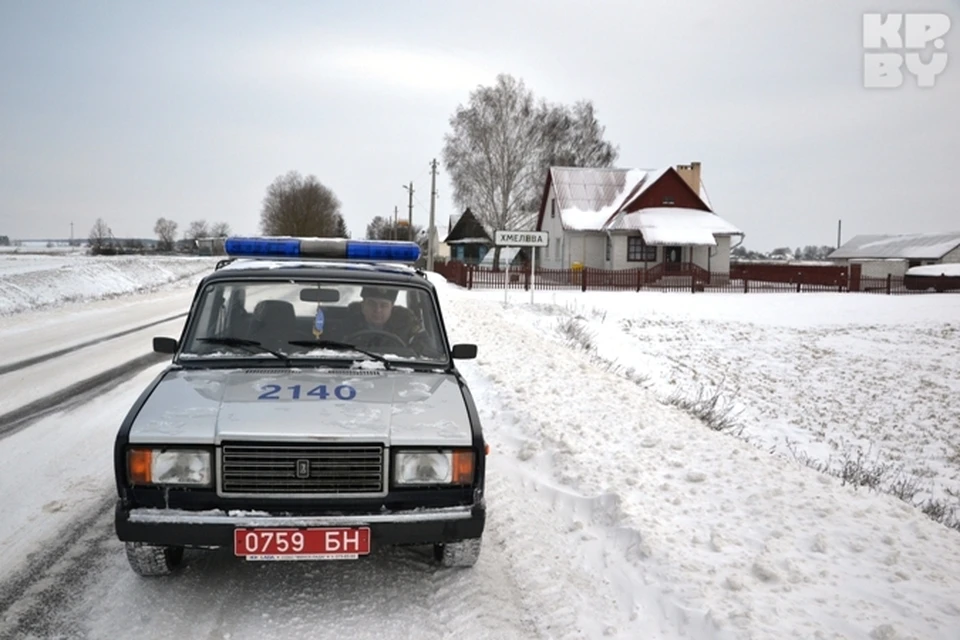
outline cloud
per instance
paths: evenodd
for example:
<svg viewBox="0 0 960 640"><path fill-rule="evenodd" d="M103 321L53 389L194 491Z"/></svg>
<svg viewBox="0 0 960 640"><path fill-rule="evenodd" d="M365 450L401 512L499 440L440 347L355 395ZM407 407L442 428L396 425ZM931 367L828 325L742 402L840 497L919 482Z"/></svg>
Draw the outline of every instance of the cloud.
<svg viewBox="0 0 960 640"><path fill-rule="evenodd" d="M335 41L323 37L317 39L323 44L273 44L244 54L241 74L253 74L263 81L287 83L293 81L307 83L322 81L342 82L354 90L359 86L377 90L410 90L423 93L448 94L461 94L481 84L489 83L496 77L496 69L466 53L441 49L418 49L407 47ZM304 85L296 88L301 91Z"/></svg>

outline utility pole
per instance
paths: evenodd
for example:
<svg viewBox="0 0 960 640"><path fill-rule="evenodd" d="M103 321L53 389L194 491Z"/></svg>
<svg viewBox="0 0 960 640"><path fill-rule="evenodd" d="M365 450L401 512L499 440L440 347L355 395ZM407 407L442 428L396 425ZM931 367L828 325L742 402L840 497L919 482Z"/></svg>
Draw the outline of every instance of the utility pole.
<svg viewBox="0 0 960 640"><path fill-rule="evenodd" d="M73 246L74 242L74 224L72 221L70 224L70 246Z"/></svg>
<svg viewBox="0 0 960 640"><path fill-rule="evenodd" d="M841 245L842 220L841 218L839 221L838 219L838 227L837 248L839 249Z"/></svg>
<svg viewBox="0 0 960 640"><path fill-rule="evenodd" d="M403 188L407 190L409 195L409 199L408 226L407 233L408 237L407 240L412 240L412 231L413 209L413 199L414 191L413 182L410 182L409 186L403 184Z"/></svg>
<svg viewBox="0 0 960 640"><path fill-rule="evenodd" d="M398 240L398 227L397 229L398 221L398 206L395 206L394 217L392 232L393 240Z"/></svg>
<svg viewBox="0 0 960 640"><path fill-rule="evenodd" d="M429 217L427 271L433 271L434 267L434 258L436 241L435 218L436 185L437 163L436 158L431 161L431 196Z"/></svg>

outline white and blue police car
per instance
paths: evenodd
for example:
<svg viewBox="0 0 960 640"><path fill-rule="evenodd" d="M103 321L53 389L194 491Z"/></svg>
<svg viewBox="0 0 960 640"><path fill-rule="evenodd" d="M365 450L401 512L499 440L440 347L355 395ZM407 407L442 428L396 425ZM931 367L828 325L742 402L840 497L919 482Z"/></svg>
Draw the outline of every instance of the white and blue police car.
<svg viewBox="0 0 960 640"><path fill-rule="evenodd" d="M413 265L421 254L417 243L320 238L235 237L225 240L226 258L199 283L180 338L155 337L153 350L173 357L163 371L148 385L126 415L115 440L116 511L115 528L133 570L144 577L170 574L182 563L185 548L227 548L240 558L259 561L359 559L386 545L429 545L441 566L470 567L478 560L485 521L484 477L487 449L473 397L454 360L477 357L475 344L449 344L435 286Z"/></svg>

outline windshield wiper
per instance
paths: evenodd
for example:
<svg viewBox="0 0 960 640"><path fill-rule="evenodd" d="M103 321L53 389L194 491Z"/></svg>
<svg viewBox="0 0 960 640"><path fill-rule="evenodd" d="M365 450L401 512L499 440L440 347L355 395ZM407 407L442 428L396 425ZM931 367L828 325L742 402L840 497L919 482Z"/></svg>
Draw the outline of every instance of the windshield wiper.
<svg viewBox="0 0 960 640"><path fill-rule="evenodd" d="M390 361L382 355L362 349L348 343L326 340L295 340L288 343L295 346L327 348L344 351L354 351L360 353L384 364L386 369L391 369L392 365Z"/></svg>
<svg viewBox="0 0 960 640"><path fill-rule="evenodd" d="M264 346L258 341L234 337L206 337L204 338L198 338L197 341L206 343L246 348L250 351L255 352L265 352L273 355L289 364L290 360L289 356L280 352L271 349Z"/></svg>

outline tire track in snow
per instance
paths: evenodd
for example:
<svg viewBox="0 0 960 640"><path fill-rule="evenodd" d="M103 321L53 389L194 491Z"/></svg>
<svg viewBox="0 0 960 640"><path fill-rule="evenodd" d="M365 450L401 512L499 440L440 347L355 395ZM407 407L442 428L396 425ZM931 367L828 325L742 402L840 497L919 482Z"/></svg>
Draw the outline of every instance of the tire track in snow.
<svg viewBox="0 0 960 640"><path fill-rule="evenodd" d="M152 366L170 358L167 354L148 353L76 383L4 414L0 416L0 440L21 430L36 421L55 412L67 410L85 403L91 393L99 389L109 388L126 379L130 378Z"/></svg>
<svg viewBox="0 0 960 640"><path fill-rule="evenodd" d="M115 499L111 494L100 506L61 536L60 542L29 562L27 566L17 574L0 584L0 638L60 637L74 625L68 625L67 629L55 632L57 616L81 591L79 587L87 575L87 571L97 558L105 554L105 543L113 533L112 516Z"/></svg>
<svg viewBox="0 0 960 640"><path fill-rule="evenodd" d="M8 364L0 366L0 376L63 356L99 344L135 333L171 321L186 317L188 313L184 312L167 317L95 339L81 343L62 349Z"/></svg>
<svg viewBox="0 0 960 640"><path fill-rule="evenodd" d="M478 360L458 365L473 391L492 452L488 472L488 500L493 511L497 502L502 508L497 534L510 541L504 546L525 601L525 609L538 612L535 619L541 635L552 638L674 638L683 622L650 605L655 600L641 564L646 548L640 532L621 526L619 499L615 494L588 496L560 483L552 464L567 455L564 443L536 441L529 436L531 425L524 424L512 411L524 416L524 408L504 402L503 398L524 391L516 388L505 394L498 370L488 370L481 343ZM476 306L449 299L443 301L452 343L460 331L459 312L477 322L483 322ZM471 328L463 327L464 342L478 339ZM542 417L543 421L561 419L562 407L556 414Z"/></svg>
<svg viewBox="0 0 960 640"><path fill-rule="evenodd" d="M385 637L448 638L453 634L473 639L538 638L514 590L503 584L511 569L494 548L473 570L441 569L431 565L432 549L407 548L378 550L368 559L350 562L256 563L237 559L228 551L186 551L184 566L173 576L148 580L135 575L128 566L122 550L106 520L98 523L99 537L93 536L91 545L97 548L91 560L78 553L78 563L57 569L59 574L80 576L66 588L51 587L22 605L18 624L12 627L20 637L32 633L45 637L113 638L121 627L125 637L197 637L235 640L314 637L320 629L326 637L370 638L380 640Z"/></svg>

